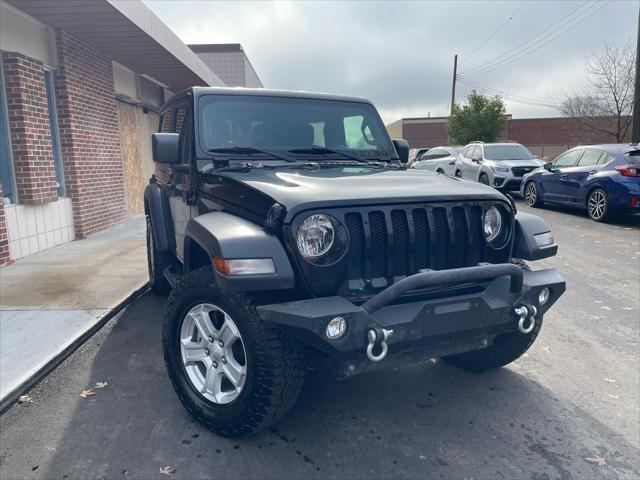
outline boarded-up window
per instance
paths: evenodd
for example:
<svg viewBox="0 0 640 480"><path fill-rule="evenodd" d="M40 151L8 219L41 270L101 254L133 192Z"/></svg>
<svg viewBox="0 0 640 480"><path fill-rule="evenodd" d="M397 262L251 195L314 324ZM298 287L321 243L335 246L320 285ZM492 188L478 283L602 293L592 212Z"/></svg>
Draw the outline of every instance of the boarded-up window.
<svg viewBox="0 0 640 480"><path fill-rule="evenodd" d="M164 103L164 88L154 82L147 79L143 77L139 77L139 96L142 101L154 106L159 107Z"/></svg>

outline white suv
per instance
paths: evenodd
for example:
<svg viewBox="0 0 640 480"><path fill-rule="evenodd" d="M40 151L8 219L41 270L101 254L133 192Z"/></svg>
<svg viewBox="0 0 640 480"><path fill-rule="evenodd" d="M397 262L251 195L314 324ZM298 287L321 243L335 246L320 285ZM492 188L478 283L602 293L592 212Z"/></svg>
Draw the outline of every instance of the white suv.
<svg viewBox="0 0 640 480"><path fill-rule="evenodd" d="M538 159L525 147L518 143L493 143L473 142L464 147L456 176L475 181L506 191L519 191L523 175L544 165L544 161Z"/></svg>

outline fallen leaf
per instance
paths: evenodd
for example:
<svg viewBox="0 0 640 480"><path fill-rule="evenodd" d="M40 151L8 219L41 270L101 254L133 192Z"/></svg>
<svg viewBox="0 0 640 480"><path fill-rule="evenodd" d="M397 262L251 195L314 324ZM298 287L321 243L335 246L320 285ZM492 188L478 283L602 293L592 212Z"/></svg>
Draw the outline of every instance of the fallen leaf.
<svg viewBox="0 0 640 480"><path fill-rule="evenodd" d="M596 464L599 466L603 466L607 465L607 464L604 458L597 455L593 456L595 457L588 457L583 459L590 463Z"/></svg>
<svg viewBox="0 0 640 480"><path fill-rule="evenodd" d="M604 305L600 307L601 309L606 310L611 310L610 307L606 306L605 307Z"/></svg>
<svg viewBox="0 0 640 480"><path fill-rule="evenodd" d="M32 400L30 396L28 395L23 395L19 397L18 401L19 403L23 403L32 402Z"/></svg>
<svg viewBox="0 0 640 480"><path fill-rule="evenodd" d="M608 394L609 397L613 399L617 399L619 398L618 395L612 394Z"/></svg>
<svg viewBox="0 0 640 480"><path fill-rule="evenodd" d="M108 386L108 382L104 381L106 382L96 382L95 387L95 388L99 389L106 388L104 387Z"/></svg>
<svg viewBox="0 0 640 480"><path fill-rule="evenodd" d="M521 355L521 358L529 358L529 354L527 353L525 353Z"/></svg>
<svg viewBox="0 0 640 480"><path fill-rule="evenodd" d="M547 352L551 352L551 347L547 346L546 346L542 348L542 350Z"/></svg>
<svg viewBox="0 0 640 480"><path fill-rule="evenodd" d="M598 300L594 300L594 303L598 304L603 303L602 301Z"/></svg>
<svg viewBox="0 0 640 480"><path fill-rule="evenodd" d="M96 392L92 389L85 389L87 390L83 390L79 396L86 399L88 397L96 395Z"/></svg>
<svg viewBox="0 0 640 480"><path fill-rule="evenodd" d="M165 475L170 475L174 474L176 470L175 467L171 466L172 465L168 465L164 467L161 467L159 473Z"/></svg>
<svg viewBox="0 0 640 480"><path fill-rule="evenodd" d="M604 378L604 381L610 383L616 383L616 380L611 378Z"/></svg>

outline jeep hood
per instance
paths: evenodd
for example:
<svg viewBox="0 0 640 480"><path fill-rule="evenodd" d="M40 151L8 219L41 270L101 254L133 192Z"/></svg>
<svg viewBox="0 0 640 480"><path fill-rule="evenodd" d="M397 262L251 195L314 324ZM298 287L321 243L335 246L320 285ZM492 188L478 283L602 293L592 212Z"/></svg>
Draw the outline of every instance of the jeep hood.
<svg viewBox="0 0 640 480"><path fill-rule="evenodd" d="M313 170L299 169L295 170L283 169L254 169L243 172L223 172L222 176L241 183L266 195L287 208L289 219L297 213L304 210L318 208L329 205L333 207L353 205L404 203L422 203L463 200L488 200L492 199L506 201L505 197L493 188L480 184L421 170L390 170L370 167L350 166L341 166L333 168L321 168Z"/></svg>

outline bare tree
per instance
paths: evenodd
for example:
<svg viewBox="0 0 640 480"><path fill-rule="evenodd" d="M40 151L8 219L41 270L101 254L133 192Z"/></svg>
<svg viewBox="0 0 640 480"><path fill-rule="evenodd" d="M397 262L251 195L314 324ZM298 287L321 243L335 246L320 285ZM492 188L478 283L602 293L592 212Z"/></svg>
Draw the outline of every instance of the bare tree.
<svg viewBox="0 0 640 480"><path fill-rule="evenodd" d="M563 115L578 120L585 128L612 136L617 143L622 143L630 131L635 71L635 49L631 42L621 47L613 44L605 44L604 50L586 58L585 66L589 82L589 87L584 93L579 94L574 91L563 100L558 108Z"/></svg>

